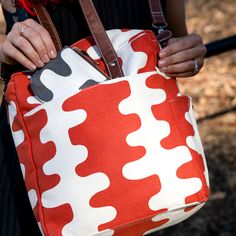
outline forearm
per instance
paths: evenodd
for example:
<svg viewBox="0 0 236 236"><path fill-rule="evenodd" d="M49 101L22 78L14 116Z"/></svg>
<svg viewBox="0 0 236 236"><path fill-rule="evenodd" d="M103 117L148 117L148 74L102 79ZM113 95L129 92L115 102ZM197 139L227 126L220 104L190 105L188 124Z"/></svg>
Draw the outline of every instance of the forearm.
<svg viewBox="0 0 236 236"><path fill-rule="evenodd" d="M174 37L179 37L188 35L186 23L185 8L185 1L183 0L166 0L166 19L168 23L168 25L173 34Z"/></svg>

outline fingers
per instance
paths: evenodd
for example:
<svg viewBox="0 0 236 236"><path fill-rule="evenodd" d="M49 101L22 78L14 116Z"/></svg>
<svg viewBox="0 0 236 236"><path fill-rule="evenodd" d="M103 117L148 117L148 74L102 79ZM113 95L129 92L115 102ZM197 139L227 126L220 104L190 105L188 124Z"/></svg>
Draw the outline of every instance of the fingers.
<svg viewBox="0 0 236 236"><path fill-rule="evenodd" d="M54 58L56 55L56 50L51 38L47 30L41 25L34 21L30 19L29 19L24 23L26 23L26 27L27 25L31 31L31 33L34 29L40 37L44 45L44 50L45 48L46 50L45 55L48 55L50 59L51 58ZM34 38L33 37L29 31L28 35L29 39L30 37L32 42ZM27 38L27 35L23 35L26 36ZM43 48L43 47L41 48L42 50Z"/></svg>
<svg viewBox="0 0 236 236"><path fill-rule="evenodd" d="M22 36L24 37L16 37L16 40L13 40L14 45L19 48L19 45L16 43L21 43L21 44L24 48L24 54L25 52L27 56L33 60L35 58L34 63L35 61L39 67L40 66L43 66L38 64L47 63L50 60L46 46L43 40L46 40L40 37L39 37L38 33L34 28L25 26L23 35ZM37 63L37 62L38 61L40 63Z"/></svg>
<svg viewBox="0 0 236 236"><path fill-rule="evenodd" d="M21 64L25 67L31 70L35 70L37 67L34 63L25 56L24 55L24 54L12 45L9 41L5 41L2 47L2 49L1 51L3 55L2 56L4 62L8 64L13 64L17 62Z"/></svg>
<svg viewBox="0 0 236 236"><path fill-rule="evenodd" d="M160 60L159 63L160 66L170 65L187 61L191 60L200 56L199 52L203 49L202 48L201 46L196 46L196 47L176 52L176 53L166 57Z"/></svg>
<svg viewBox="0 0 236 236"><path fill-rule="evenodd" d="M6 63L12 63L15 61L20 63L29 69L34 69L38 67L42 67L45 63L49 62L50 59L55 58L56 54L56 50L51 38L49 34L45 28L35 21L29 18L28 20L14 24L12 29L7 36L5 42L3 43L1 48L2 58L4 58Z"/></svg>
<svg viewBox="0 0 236 236"><path fill-rule="evenodd" d="M192 34L194 35L189 35L184 37L176 38L171 39L168 43L167 47L160 51L159 55L160 59L158 63L158 66L161 71L165 73L169 76L180 77L184 77L193 76L197 74L202 67L204 62L204 58L206 53L206 48L203 44L201 37L198 35ZM197 68L196 66L194 60L197 64Z"/></svg>
<svg viewBox="0 0 236 236"><path fill-rule="evenodd" d="M165 72L163 71L167 76L172 77L190 77L195 75L199 73L199 69L193 69L195 68L195 64L194 60L188 60L190 61L181 62L183 63L178 63L168 67L168 68ZM199 58L195 59L195 60L197 64L197 68L199 68L203 66L198 62L199 60Z"/></svg>
<svg viewBox="0 0 236 236"><path fill-rule="evenodd" d="M203 45L202 40L200 36L195 34L194 34L183 37L177 38L173 38L168 42L168 46L163 49L160 53L160 58L172 55L178 52L191 48L195 47L197 45Z"/></svg>
<svg viewBox="0 0 236 236"><path fill-rule="evenodd" d="M10 41L13 47L14 46L16 50L17 48L19 52L23 52L24 53L20 53L23 55L31 61L34 65L38 67L42 67L46 61L44 62L41 58L38 52L34 49L33 44L34 46L33 42L32 45L28 40L21 36L16 36L9 39L12 41ZM11 53L12 52L9 52L9 56Z"/></svg>

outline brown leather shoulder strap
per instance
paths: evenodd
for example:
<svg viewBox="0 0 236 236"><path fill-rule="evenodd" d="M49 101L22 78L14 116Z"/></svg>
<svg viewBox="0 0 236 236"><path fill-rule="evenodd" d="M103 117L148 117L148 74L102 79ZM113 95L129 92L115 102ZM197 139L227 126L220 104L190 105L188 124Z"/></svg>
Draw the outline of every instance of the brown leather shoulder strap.
<svg viewBox="0 0 236 236"><path fill-rule="evenodd" d="M60 38L54 25L45 7L41 4L39 0L32 0L31 3L33 7L38 19L41 24L42 25L46 28L50 35L54 43L56 50L59 51L62 49L62 46Z"/></svg>
<svg viewBox="0 0 236 236"><path fill-rule="evenodd" d="M90 30L98 48L106 64L109 74L111 78L115 78L124 76L121 68L119 64L118 58L116 54L104 28L99 17L92 1L90 0L79 0L82 10Z"/></svg>
<svg viewBox="0 0 236 236"><path fill-rule="evenodd" d="M170 30L166 30L167 26L167 22L164 16L160 0L149 0L149 2L150 10L153 22L152 24L153 26L157 31L157 38L162 48L163 48L167 45L168 41L172 36L172 32Z"/></svg>
<svg viewBox="0 0 236 236"><path fill-rule="evenodd" d="M163 27L167 26L167 23L164 16L160 0L149 0L149 4L152 17L153 22L153 26L165 26Z"/></svg>

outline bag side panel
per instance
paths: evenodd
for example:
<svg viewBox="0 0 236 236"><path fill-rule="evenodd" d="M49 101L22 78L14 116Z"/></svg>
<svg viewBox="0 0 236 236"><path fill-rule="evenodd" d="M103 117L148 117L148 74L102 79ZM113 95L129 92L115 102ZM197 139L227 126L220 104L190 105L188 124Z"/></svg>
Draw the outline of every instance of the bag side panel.
<svg viewBox="0 0 236 236"><path fill-rule="evenodd" d="M36 219L42 232L41 224L39 218L39 203L40 195L38 187L38 179L36 174L36 170L32 154L32 150L30 138L27 128L25 125L23 112L27 109L24 104L21 104L22 99L26 97L21 94L19 98L19 93L29 93L28 88L29 82L27 76L23 73L15 73L12 77L7 87L6 94L6 99L8 106L8 112L11 130L19 159L20 164L26 187L31 205Z"/></svg>

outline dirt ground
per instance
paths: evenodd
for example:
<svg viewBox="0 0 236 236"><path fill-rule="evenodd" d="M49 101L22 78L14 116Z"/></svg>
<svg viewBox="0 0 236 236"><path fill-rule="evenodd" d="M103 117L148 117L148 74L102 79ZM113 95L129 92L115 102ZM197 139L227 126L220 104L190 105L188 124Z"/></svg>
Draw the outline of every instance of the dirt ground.
<svg viewBox="0 0 236 236"><path fill-rule="evenodd" d="M236 235L236 223L234 219L236 214L236 114L236 50L232 50L213 57L207 58L203 69L198 75L192 78L184 79L179 79L180 88L181 92L187 95L192 96L196 113L196 117L200 119L199 124L199 128L206 155L209 170L211 189L210 199L202 209L189 219L173 227L161 231L152 235L171 236L231 236ZM236 0L186 0L186 8L188 28L190 33L198 33L202 35L205 44L229 36L236 34ZM225 110L223 114L210 117L214 114ZM4 27L0 21L0 31Z"/></svg>

